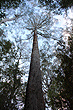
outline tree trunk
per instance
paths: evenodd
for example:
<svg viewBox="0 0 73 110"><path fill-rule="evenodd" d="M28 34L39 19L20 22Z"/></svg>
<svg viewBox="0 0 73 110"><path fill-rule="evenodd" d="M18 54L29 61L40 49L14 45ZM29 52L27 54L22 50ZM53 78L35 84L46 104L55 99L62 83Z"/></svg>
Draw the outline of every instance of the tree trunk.
<svg viewBox="0 0 73 110"><path fill-rule="evenodd" d="M33 46L31 58L31 61L30 68L28 82L26 92L25 106L24 110L45 110L44 101L42 89L41 73L40 70L40 59L38 45L37 36L37 32L35 29L34 33Z"/></svg>

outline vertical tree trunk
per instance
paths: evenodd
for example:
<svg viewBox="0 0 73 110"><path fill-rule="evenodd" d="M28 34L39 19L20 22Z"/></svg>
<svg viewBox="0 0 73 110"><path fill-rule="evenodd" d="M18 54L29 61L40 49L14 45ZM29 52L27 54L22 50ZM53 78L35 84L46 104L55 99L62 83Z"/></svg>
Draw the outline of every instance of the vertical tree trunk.
<svg viewBox="0 0 73 110"><path fill-rule="evenodd" d="M26 92L25 107L25 109L23 110L45 110L44 102L42 88L41 74L40 69L40 59L38 45L37 36L37 32L35 29L34 33L33 46L31 58L31 62L30 67L29 76Z"/></svg>

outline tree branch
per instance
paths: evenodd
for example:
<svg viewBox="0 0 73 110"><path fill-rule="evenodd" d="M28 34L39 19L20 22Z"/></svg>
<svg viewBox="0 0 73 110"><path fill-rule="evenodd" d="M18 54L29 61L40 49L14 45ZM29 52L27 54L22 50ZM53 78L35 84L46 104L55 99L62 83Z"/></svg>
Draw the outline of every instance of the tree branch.
<svg viewBox="0 0 73 110"><path fill-rule="evenodd" d="M8 21L11 21L16 19L16 17L14 17L10 19L8 18L3 19L0 23L0 24L4 23Z"/></svg>
<svg viewBox="0 0 73 110"><path fill-rule="evenodd" d="M56 38L52 35L48 33L49 34L44 34L40 32L37 32L38 34L45 38L51 38L51 39L59 41L60 40Z"/></svg>
<svg viewBox="0 0 73 110"><path fill-rule="evenodd" d="M5 22L14 20L24 15L15 15L15 17L8 19L10 18L6 18L2 20L1 19L0 26L2 23L6 23Z"/></svg>

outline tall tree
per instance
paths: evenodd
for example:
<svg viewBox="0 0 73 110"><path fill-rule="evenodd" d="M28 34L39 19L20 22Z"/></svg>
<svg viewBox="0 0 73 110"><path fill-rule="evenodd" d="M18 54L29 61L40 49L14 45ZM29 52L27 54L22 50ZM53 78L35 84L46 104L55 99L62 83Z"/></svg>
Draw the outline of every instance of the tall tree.
<svg viewBox="0 0 73 110"><path fill-rule="evenodd" d="M42 87L41 75L40 66L40 59L38 47L37 34L36 28L34 31L34 37L33 35L34 39L33 42L33 46L31 58L31 62L30 66L29 77L27 86L26 95L25 106L25 110L31 110L29 109L34 110L44 110L45 109L43 96Z"/></svg>
<svg viewBox="0 0 73 110"><path fill-rule="evenodd" d="M47 27L48 25L51 26L50 23L49 25L51 17L48 15L48 12L47 15L42 15L44 16L38 15L36 15L30 16L27 28L28 30L32 30L31 34L33 34L33 46L32 50L31 61L29 75L27 87L26 92L25 106L25 110L31 110L29 109L34 110L44 110L45 108L43 96L42 87L41 75L40 66L40 59L38 46L38 42L37 38L39 34L40 35L44 37L48 37L49 35L50 34L46 34L47 32L48 33L46 29L49 29L49 27ZM43 31L44 33L45 31L45 34L42 33L41 31ZM40 31L39 30L40 30L42 30Z"/></svg>

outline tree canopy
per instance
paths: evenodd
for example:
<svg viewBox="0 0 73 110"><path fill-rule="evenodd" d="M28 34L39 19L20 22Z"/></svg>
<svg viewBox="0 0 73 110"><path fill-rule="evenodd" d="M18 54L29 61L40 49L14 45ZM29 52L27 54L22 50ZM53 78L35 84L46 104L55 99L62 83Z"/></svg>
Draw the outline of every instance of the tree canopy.
<svg viewBox="0 0 73 110"><path fill-rule="evenodd" d="M73 5L73 1L71 0L39 0L39 1L43 6L47 6L47 9L51 9L53 12L58 13L58 14L62 12L63 9L68 10L69 7L70 9Z"/></svg>

